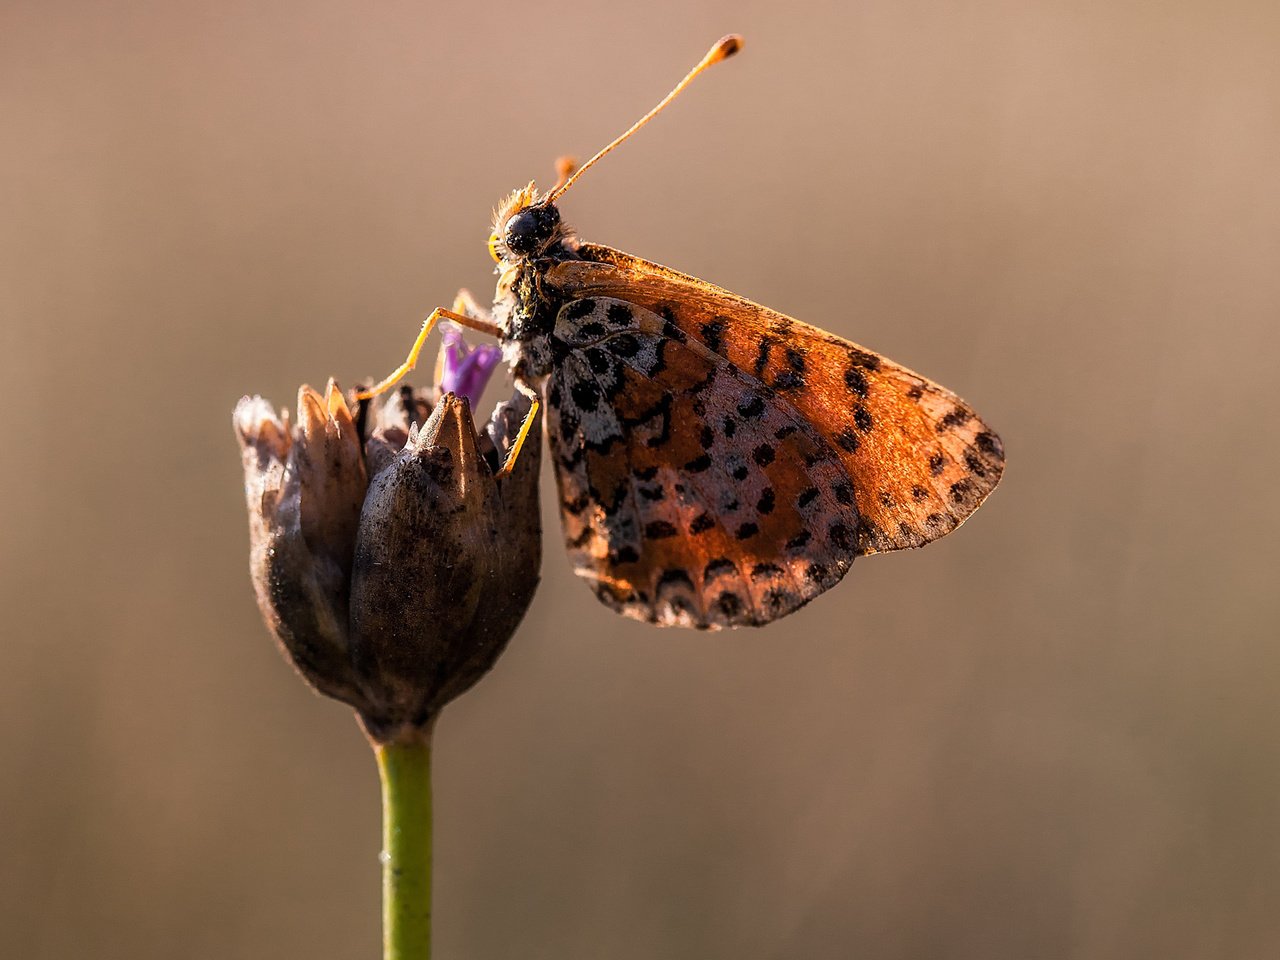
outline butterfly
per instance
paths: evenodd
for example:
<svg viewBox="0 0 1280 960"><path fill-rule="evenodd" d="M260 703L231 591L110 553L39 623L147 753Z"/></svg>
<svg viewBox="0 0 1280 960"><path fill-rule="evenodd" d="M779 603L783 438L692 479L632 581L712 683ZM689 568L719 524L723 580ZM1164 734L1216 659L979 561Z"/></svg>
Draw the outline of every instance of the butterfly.
<svg viewBox="0 0 1280 960"><path fill-rule="evenodd" d="M627 616L662 625L713 628L766 624L794 611L841 580L857 556L922 546L957 528L998 484L1005 466L1002 442L969 405L947 389L865 348L696 278L611 248L582 241L562 220L556 201L588 168L646 123L706 68L736 53L743 41L732 35L721 40L654 109L578 169L563 161L556 187L541 195L532 183L507 197L496 210L489 248L499 277L491 317L461 298L453 310L434 310L404 365L361 397L375 395L411 369L433 323L443 317L497 336L517 387L530 399L530 412L503 469L508 470L544 402L566 546L576 571L606 605Z"/></svg>

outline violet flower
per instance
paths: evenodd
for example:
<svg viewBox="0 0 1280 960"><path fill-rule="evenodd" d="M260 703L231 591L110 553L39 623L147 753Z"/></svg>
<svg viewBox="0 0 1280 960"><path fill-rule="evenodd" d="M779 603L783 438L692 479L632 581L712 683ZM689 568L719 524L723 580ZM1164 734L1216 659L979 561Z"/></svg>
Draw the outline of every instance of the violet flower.
<svg viewBox="0 0 1280 960"><path fill-rule="evenodd" d="M459 325L445 321L438 325L442 335L441 370L438 377L440 393L451 392L467 398L472 406L477 405L492 372L501 360L501 350L497 345L485 343L472 347L467 342Z"/></svg>

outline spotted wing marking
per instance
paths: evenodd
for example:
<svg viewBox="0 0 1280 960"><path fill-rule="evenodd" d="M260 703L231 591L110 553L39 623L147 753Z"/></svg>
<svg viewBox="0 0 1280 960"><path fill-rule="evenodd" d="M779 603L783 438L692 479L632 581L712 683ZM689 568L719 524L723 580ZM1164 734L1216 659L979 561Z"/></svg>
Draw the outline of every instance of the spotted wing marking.
<svg viewBox="0 0 1280 960"><path fill-rule="evenodd" d="M952 392L883 357L836 336L763 307L706 282L600 245L582 244L578 253L586 259L559 264L547 275L548 284L584 296L616 296L666 317L690 342L697 341L761 384L773 399L791 407L834 448L853 484L859 520L858 553L872 553L921 546L957 528L998 484L1005 466L1002 442L972 408Z"/></svg>
<svg viewBox="0 0 1280 960"><path fill-rule="evenodd" d="M548 424L556 465L566 543L578 574L593 582L602 601L629 616L665 625L716 627L766 623L794 610L841 579L856 554L859 523L852 484L835 451L794 408L772 402L768 390L660 316L619 299L599 297L570 302L559 312L552 348L557 359L546 385Z"/></svg>

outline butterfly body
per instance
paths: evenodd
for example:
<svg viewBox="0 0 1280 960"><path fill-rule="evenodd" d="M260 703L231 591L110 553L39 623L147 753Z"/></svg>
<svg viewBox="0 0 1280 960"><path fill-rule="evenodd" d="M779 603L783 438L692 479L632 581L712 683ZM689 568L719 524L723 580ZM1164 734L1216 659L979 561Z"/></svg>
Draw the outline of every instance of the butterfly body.
<svg viewBox="0 0 1280 960"><path fill-rule="evenodd" d="M767 623L793 611L840 580L858 555L924 545L957 527L1000 481L1004 453L998 437L954 394L868 350L700 280L609 248L580 242L563 224L556 209L529 188L512 195L496 215L493 247L499 274L494 313L512 373L544 398L567 547L577 573L592 584L599 599L623 614L659 624L710 628Z"/></svg>

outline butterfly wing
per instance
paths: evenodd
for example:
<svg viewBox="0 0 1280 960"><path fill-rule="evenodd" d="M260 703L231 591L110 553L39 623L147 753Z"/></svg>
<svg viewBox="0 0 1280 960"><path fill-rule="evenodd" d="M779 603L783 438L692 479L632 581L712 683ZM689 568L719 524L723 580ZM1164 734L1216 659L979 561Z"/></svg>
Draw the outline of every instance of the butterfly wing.
<svg viewBox="0 0 1280 960"><path fill-rule="evenodd" d="M583 259L560 263L547 272L546 282L564 297L614 297L659 315L691 344L695 342L737 370L770 407L784 408L807 425L832 448L852 484L857 517L856 544L860 555L925 545L958 527L1000 482L1005 459L1000 439L962 399L934 382L857 345L766 308L706 282L603 246L584 244L578 250Z"/></svg>
<svg viewBox="0 0 1280 960"><path fill-rule="evenodd" d="M554 347L558 359L545 386L547 421L559 488L566 543L577 573L591 581L603 602L630 616L664 625L715 627L766 623L796 609L840 579L856 555L859 522L852 485L836 452L805 417L789 405L773 402L769 389L658 315L622 300L597 296L570 302L558 314Z"/></svg>

